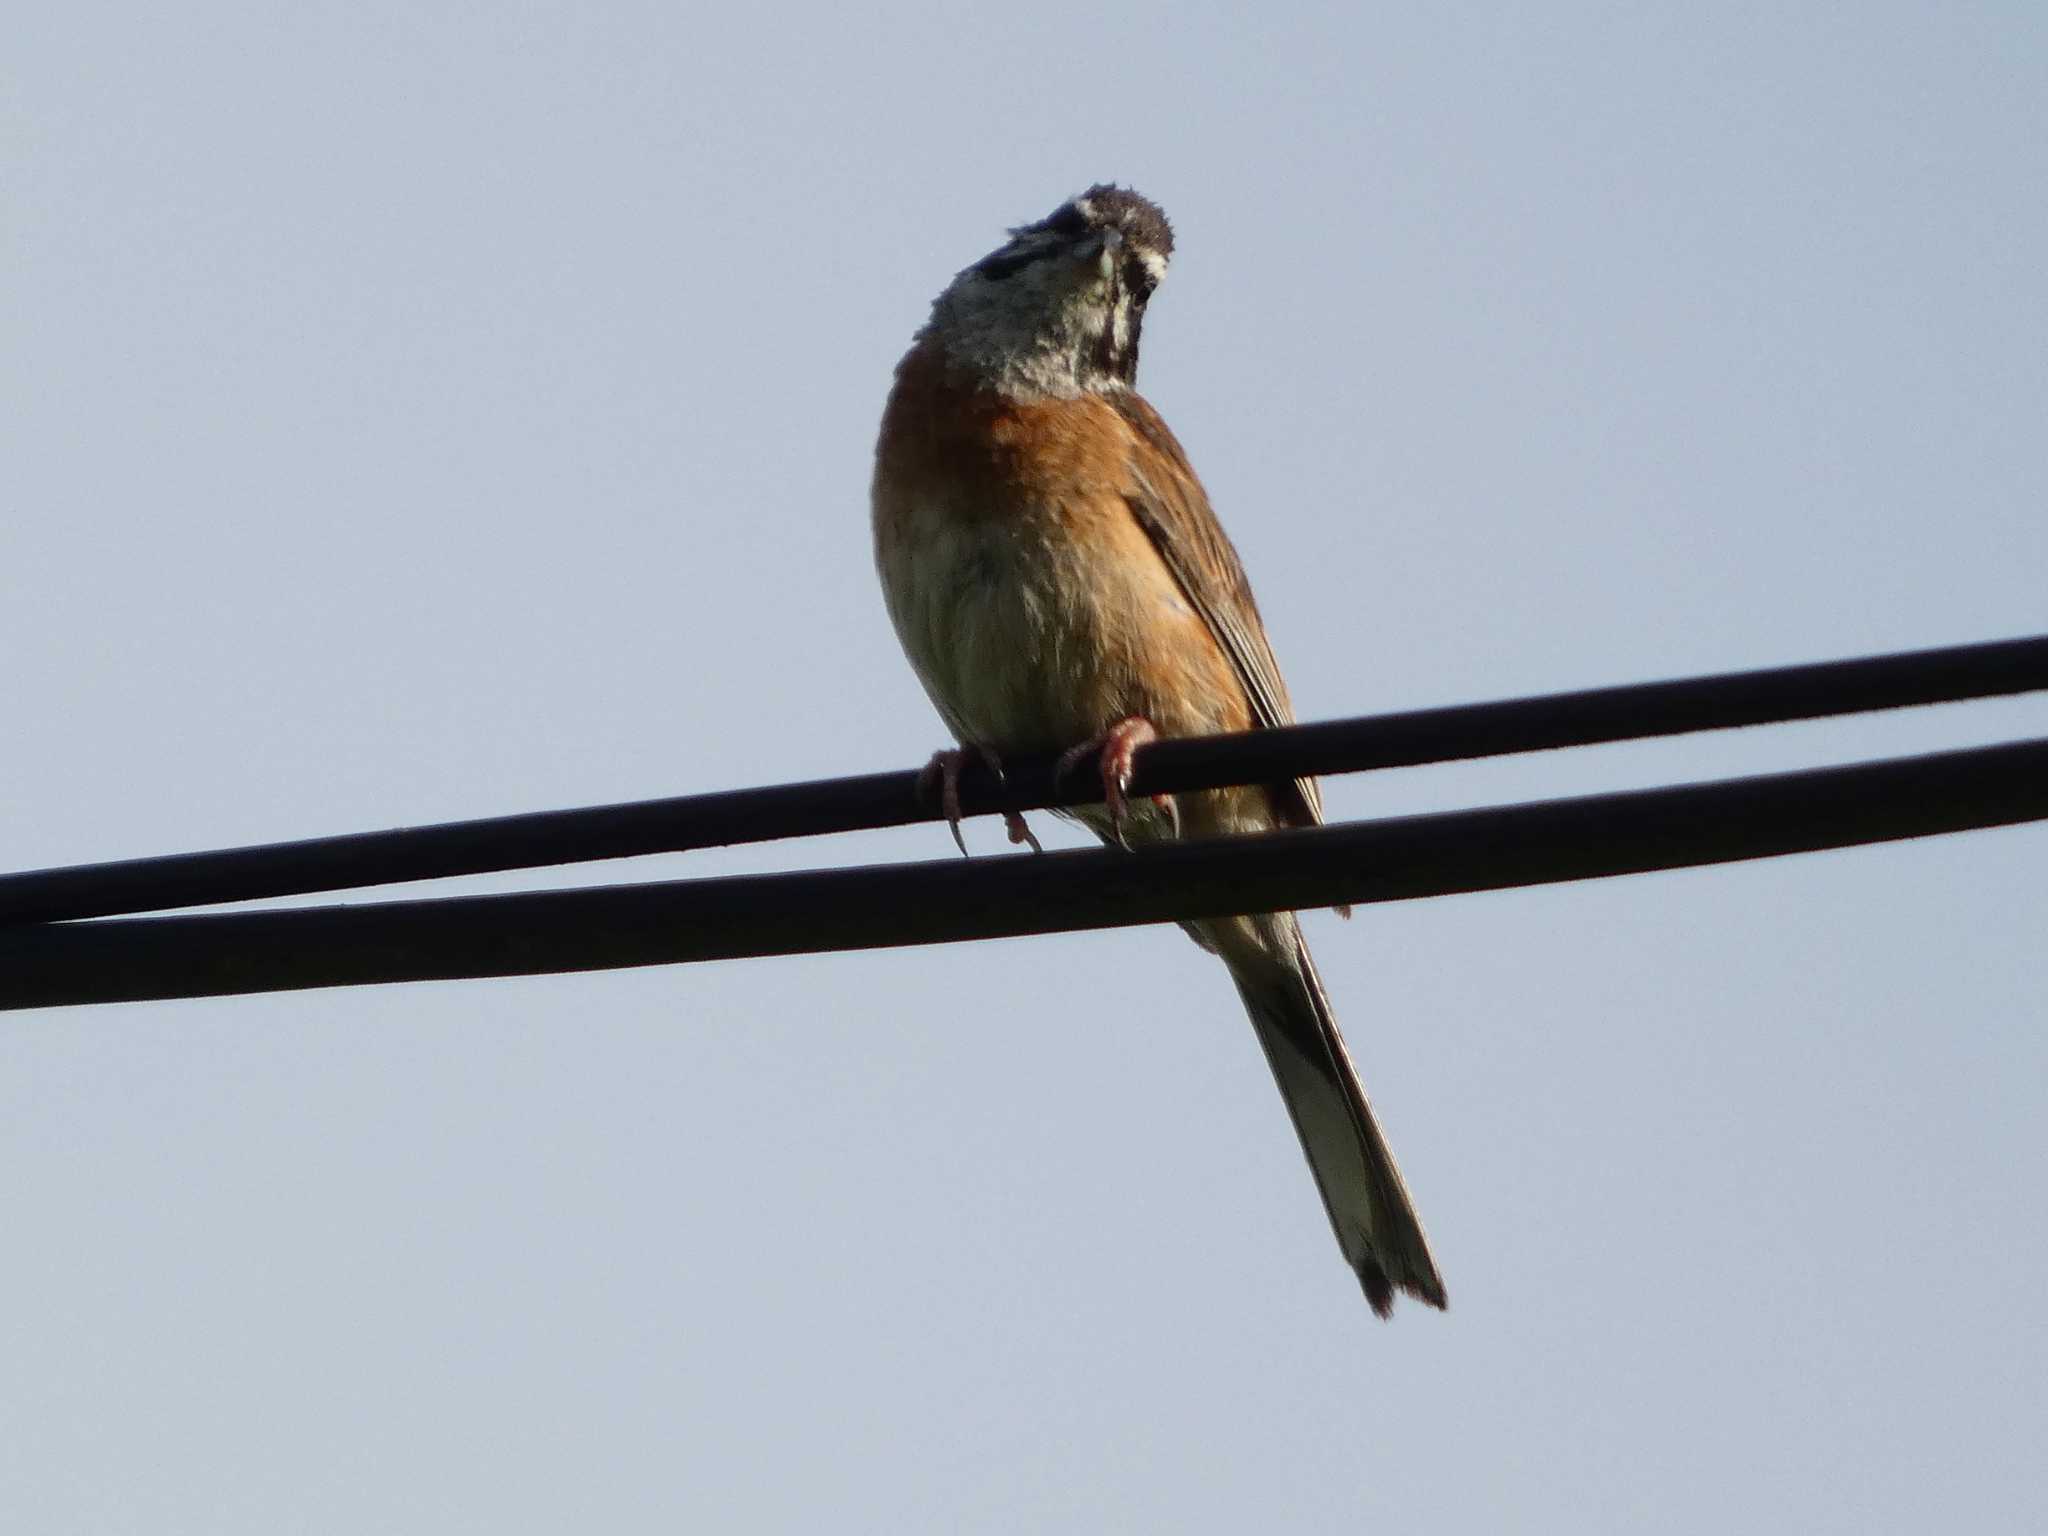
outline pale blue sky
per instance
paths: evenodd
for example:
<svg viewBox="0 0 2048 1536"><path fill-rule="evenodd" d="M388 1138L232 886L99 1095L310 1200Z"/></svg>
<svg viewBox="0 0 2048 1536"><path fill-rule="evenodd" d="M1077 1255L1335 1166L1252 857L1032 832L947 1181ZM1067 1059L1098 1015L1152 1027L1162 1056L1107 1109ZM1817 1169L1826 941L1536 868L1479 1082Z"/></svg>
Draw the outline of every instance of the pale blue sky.
<svg viewBox="0 0 2048 1536"><path fill-rule="evenodd" d="M1301 712L1313 718L2048 630L2048 13L2036 5L818 8L396 4L108 6L84 0L11 20L0 109L0 633L12 738L0 766L0 868L24 868L913 765L942 737L888 631L869 561L865 480L888 371L948 275L1091 181L1128 181L1175 217L1181 252L1151 314L1142 384L1185 442L1245 555ZM662 1530L2036 1531L2044 1527L2048 828L2030 828L1738 867L1372 909L1309 932L1441 1256L1453 1310L1374 1321L1337 1256L1277 1099L1223 972L1170 929L787 961L11 1015L0 1035L0 1528L41 1533ZM2048 732L2044 698L1331 783L1339 818L1734 773ZM604 880L944 854L940 829L541 876Z"/></svg>

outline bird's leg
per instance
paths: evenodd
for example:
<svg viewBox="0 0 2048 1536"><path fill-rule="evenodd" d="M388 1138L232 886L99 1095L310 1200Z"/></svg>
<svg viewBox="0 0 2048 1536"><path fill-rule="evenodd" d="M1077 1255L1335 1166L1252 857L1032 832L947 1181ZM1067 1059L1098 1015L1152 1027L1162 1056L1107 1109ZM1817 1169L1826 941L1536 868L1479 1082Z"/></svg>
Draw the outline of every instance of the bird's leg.
<svg viewBox="0 0 2048 1536"><path fill-rule="evenodd" d="M920 776L920 792L928 798L936 787L940 807L962 856L968 855L961 829L962 813L959 795L959 780L969 750L973 750L1000 783L1004 777L999 755L990 748L978 747L971 749L944 749L935 753ZM1042 845L1031 831L1022 814L1012 809L1003 813L1009 843L1027 843L1034 852L1043 853Z"/></svg>
<svg viewBox="0 0 2048 1536"><path fill-rule="evenodd" d="M1148 719L1134 714L1115 723L1099 736L1082 743L1063 754L1057 766L1056 780L1063 778L1076 765L1093 754L1096 759L1105 801L1119 845L1129 849L1123 826L1129 812L1127 793L1133 775L1136 750L1160 738L1156 729ZM1171 795L1158 795L1151 798L1169 814L1177 836L1180 826L1179 808Z"/></svg>

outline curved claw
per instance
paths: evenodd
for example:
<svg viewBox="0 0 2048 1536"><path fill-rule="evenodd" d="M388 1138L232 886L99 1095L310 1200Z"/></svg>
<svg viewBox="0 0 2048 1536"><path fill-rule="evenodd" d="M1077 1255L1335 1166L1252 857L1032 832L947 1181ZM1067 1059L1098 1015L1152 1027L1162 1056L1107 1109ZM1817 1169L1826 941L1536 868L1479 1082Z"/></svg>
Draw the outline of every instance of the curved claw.
<svg viewBox="0 0 2048 1536"><path fill-rule="evenodd" d="M968 856L961 825L963 817L959 788L960 776L970 750L978 756L999 783L1005 778L998 753L987 747L945 749L935 752L920 775L920 791L929 798L935 785L940 806L957 847L963 856ZM1034 852L1043 853L1043 848L1019 811L1004 811L1003 815L1010 844L1028 844Z"/></svg>
<svg viewBox="0 0 2048 1536"><path fill-rule="evenodd" d="M941 749L934 754L920 774L919 785L921 795L929 799L936 788L940 808L962 857L969 856L961 829L962 815L959 793L959 780L965 754L959 749Z"/></svg>
<svg viewBox="0 0 2048 1536"><path fill-rule="evenodd" d="M1022 813L1014 811L1005 811L1004 816L1008 838L1011 844L1028 844L1033 852L1042 854L1044 850L1040 842L1028 825Z"/></svg>
<svg viewBox="0 0 2048 1536"><path fill-rule="evenodd" d="M1128 791L1134 772L1135 754L1143 746L1160 738L1150 720L1134 714L1115 723L1099 736L1080 744L1063 754L1057 765L1056 778L1063 778L1074 766L1091 755L1096 756L1103 794L1117 843L1128 851L1125 823L1129 813ZM1177 834L1180 822L1178 806L1169 795L1154 798L1167 809Z"/></svg>

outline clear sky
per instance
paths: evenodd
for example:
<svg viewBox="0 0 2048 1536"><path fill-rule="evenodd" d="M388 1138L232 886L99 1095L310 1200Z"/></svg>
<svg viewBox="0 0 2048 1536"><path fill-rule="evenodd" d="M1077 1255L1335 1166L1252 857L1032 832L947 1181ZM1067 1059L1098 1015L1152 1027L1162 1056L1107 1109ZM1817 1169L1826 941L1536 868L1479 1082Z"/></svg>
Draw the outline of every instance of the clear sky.
<svg viewBox="0 0 2048 1536"><path fill-rule="evenodd" d="M1175 217L1180 251L1148 325L1142 385L1185 442L1249 565L1301 714L1316 718L2044 631L2048 611L2048 12L2038 5L839 7L383 4L113 6L78 0L14 14L0 71L0 653L7 669L0 868L26 868L915 765L942 739L885 622L869 556L865 484L888 372L949 274L1095 180L1132 183ZM0 1528L18 1532L1031 1531L2037 1531L2044 1528L2048 829L2034 827L1752 865L1312 916L1310 935L1440 1254L1453 1309L1373 1320L1344 1268L1227 977L1171 929L674 969L9 1015L0 1030ZM2048 733L2043 698L1330 783L1338 819L1713 776ZM536 877L581 882L947 854L929 828Z"/></svg>

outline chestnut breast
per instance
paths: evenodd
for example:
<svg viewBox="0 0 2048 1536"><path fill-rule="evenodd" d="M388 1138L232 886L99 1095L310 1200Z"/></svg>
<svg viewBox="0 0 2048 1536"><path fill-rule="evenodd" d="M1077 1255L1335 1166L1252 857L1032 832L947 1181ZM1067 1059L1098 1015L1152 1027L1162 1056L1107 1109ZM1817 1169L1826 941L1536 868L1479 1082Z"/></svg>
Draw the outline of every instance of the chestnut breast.
<svg viewBox="0 0 2048 1536"><path fill-rule="evenodd" d="M1167 736L1247 729L1252 720L1243 685L1125 500L1134 489L1132 454L1147 451L1118 412L1096 396L1016 402L958 383L925 345L905 358L884 416L873 494L876 558L892 622L925 687L957 737L1004 752L1062 749L1086 740L1128 715L1143 715Z"/></svg>

